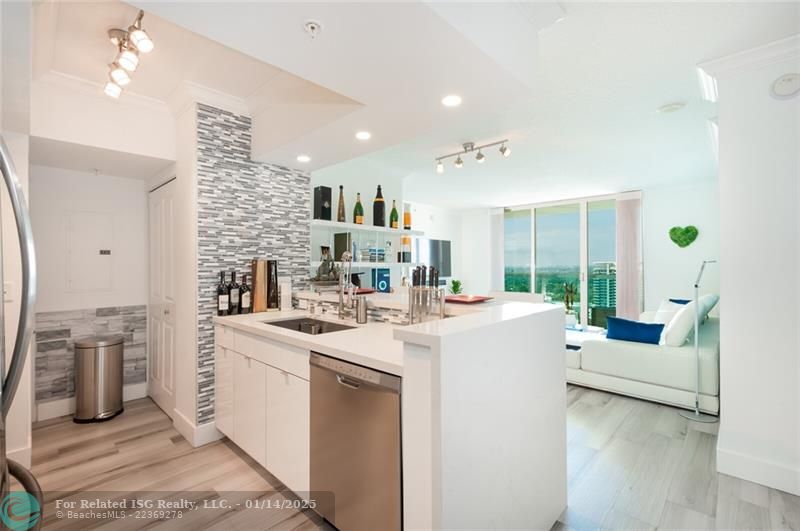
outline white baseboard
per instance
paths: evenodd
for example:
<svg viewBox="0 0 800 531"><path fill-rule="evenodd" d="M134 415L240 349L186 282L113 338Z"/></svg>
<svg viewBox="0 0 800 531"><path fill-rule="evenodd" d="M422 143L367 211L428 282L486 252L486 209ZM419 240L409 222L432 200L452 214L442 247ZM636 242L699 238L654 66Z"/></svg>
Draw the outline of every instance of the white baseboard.
<svg viewBox="0 0 800 531"><path fill-rule="evenodd" d="M173 424L177 431L194 447L198 447L215 441L223 438L224 434L216 429L214 422L206 423L198 426L191 421L178 410L174 408L173 413Z"/></svg>
<svg viewBox="0 0 800 531"><path fill-rule="evenodd" d="M21 448L7 451L7 457L15 461L20 464L26 468L30 468L31 464L32 450L31 446L28 446Z"/></svg>
<svg viewBox="0 0 800 531"><path fill-rule="evenodd" d="M61 399L38 403L36 405L36 420L39 421L74 414L76 405L74 396L69 398ZM137 399L147 397L147 385L145 381L141 383L126 385L123 388L123 402Z"/></svg>
<svg viewBox="0 0 800 531"><path fill-rule="evenodd" d="M795 495L800 495L800 469L794 468L781 464L765 460L730 450L718 447L716 459L718 472L777 489Z"/></svg>

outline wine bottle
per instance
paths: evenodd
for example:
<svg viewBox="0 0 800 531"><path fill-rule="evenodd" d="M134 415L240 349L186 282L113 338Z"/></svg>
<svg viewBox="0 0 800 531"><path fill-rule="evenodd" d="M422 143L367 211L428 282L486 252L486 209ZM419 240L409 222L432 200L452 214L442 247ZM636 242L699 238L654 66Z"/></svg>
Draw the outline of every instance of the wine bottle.
<svg viewBox="0 0 800 531"><path fill-rule="evenodd" d="M411 230L411 216L410 205L405 203L404 208L404 230Z"/></svg>
<svg viewBox="0 0 800 531"><path fill-rule="evenodd" d="M239 301L240 306L239 311L240 314L247 314L251 312L251 290L247 283L247 274L243 274L242 279L242 283L240 287L240 297Z"/></svg>
<svg viewBox="0 0 800 531"><path fill-rule="evenodd" d="M239 313L239 307L240 297L239 286L236 282L236 275L235 271L231 271L231 281L227 286L229 298L230 306L230 314L234 315Z"/></svg>
<svg viewBox="0 0 800 531"><path fill-rule="evenodd" d="M354 220L353 220L355 224L363 224L364 212L363 207L361 203L360 193L357 193L357 197L356 202L354 209Z"/></svg>
<svg viewBox="0 0 800 531"><path fill-rule="evenodd" d="M396 208L396 202L394 199L392 203L392 208L390 214L390 227L393 229L399 229L399 217L398 212Z"/></svg>
<svg viewBox="0 0 800 531"><path fill-rule="evenodd" d="M225 281L225 271L220 271L220 281L217 287L217 300L218 316L225 316L229 315L230 307L230 302L227 285Z"/></svg>
<svg viewBox="0 0 800 531"><path fill-rule="evenodd" d="M337 222L346 222L345 209L343 189L343 185L340 185L339 188L340 192L338 201L337 218Z"/></svg>
<svg viewBox="0 0 800 531"><path fill-rule="evenodd" d="M376 196L374 200L373 207L373 225L375 226L386 227L385 212L386 208L384 199L382 193L381 186L378 184Z"/></svg>

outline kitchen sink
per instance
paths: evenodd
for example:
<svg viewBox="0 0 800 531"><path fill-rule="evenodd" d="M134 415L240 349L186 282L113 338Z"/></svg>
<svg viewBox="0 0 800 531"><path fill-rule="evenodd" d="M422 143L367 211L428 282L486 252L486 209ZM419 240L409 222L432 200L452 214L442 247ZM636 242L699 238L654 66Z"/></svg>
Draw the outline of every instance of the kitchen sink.
<svg viewBox="0 0 800 531"><path fill-rule="evenodd" d="M316 335L346 330L354 328L354 327L328 321L324 321L311 318L300 318L296 319L273 321L261 321L265 324L279 327L304 333L312 335Z"/></svg>

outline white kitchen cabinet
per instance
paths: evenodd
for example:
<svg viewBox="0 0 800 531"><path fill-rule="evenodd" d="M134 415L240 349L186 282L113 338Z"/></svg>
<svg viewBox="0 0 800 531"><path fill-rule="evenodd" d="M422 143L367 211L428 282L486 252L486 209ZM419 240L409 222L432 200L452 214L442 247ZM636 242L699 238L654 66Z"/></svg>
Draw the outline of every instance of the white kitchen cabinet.
<svg viewBox="0 0 800 531"><path fill-rule="evenodd" d="M266 468L266 417L264 412L266 401L266 365L237 353L234 353L234 382L233 386L234 402L234 442L243 450L260 464Z"/></svg>
<svg viewBox="0 0 800 531"><path fill-rule="evenodd" d="M232 440L234 439L234 358L238 355L218 344L215 347L215 422L218 429Z"/></svg>
<svg viewBox="0 0 800 531"><path fill-rule="evenodd" d="M309 490L310 404L310 389L309 382L288 372L267 365L266 374L266 468L299 496L306 496Z"/></svg>

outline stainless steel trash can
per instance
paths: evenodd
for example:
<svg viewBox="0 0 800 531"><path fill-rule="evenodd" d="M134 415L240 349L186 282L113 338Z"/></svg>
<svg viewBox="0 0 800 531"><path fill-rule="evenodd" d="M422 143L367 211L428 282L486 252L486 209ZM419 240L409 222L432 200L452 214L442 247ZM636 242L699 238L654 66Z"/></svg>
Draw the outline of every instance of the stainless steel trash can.
<svg viewBox="0 0 800 531"><path fill-rule="evenodd" d="M123 338L119 336L107 336L75 341L75 376L76 410L73 420L78 423L97 422L111 419L123 411L122 398L123 374Z"/></svg>

